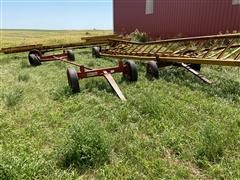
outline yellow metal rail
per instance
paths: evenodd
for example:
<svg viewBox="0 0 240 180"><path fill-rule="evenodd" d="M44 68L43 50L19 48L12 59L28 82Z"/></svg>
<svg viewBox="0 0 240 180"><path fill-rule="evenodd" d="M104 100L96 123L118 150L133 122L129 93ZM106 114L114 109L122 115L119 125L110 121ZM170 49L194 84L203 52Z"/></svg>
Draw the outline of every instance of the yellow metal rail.
<svg viewBox="0 0 240 180"><path fill-rule="evenodd" d="M112 38L116 38L114 39L120 38L119 36L115 35L103 35L105 36L101 36L83 37L81 38L82 42L72 43L63 44L49 45L38 44L34 45L21 46L4 48L0 49L0 53L8 54L25 52L32 51L30 50L36 49L42 51L52 51L56 50L69 48L74 49L89 47L95 46L98 45L102 45L108 43L108 40L106 39Z"/></svg>
<svg viewBox="0 0 240 180"><path fill-rule="evenodd" d="M101 56L116 58L123 58L149 61L154 60L161 62L183 63L200 64L207 64L227 66L240 66L240 34L229 34L225 35L206 36L190 38L184 38L165 40L156 41L144 43L133 42L125 40L113 39L109 39L107 45L103 47L100 53Z"/></svg>

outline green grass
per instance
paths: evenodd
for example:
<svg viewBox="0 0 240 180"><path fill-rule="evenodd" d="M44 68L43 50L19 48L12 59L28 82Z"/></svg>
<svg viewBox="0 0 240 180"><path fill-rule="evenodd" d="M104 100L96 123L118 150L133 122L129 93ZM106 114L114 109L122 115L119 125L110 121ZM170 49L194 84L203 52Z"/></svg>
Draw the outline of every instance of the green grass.
<svg viewBox="0 0 240 180"><path fill-rule="evenodd" d="M60 153L62 158L59 163L65 168L74 167L80 171L84 172L86 170L90 169L95 168L104 164L105 163L109 162L110 148L108 138L109 140L109 136L104 133L99 127L97 121L91 121L86 124L80 122L73 126L71 136L66 146Z"/></svg>
<svg viewBox="0 0 240 180"><path fill-rule="evenodd" d="M240 69L236 68L213 66L203 66L202 73L215 82L211 85L206 85L181 68L170 68L160 69L160 80L149 81L145 76L145 67L138 62L139 76L139 81L133 84L123 81L120 73L113 76L127 99L127 102L121 102L104 79L100 77L80 80L81 93L73 95L68 88L66 73L66 68L73 66L56 62L43 63L40 67L30 67L27 62L27 53L10 55L1 55L0 66L0 179L68 179L87 178L120 179L124 178L133 179L222 179L238 179L240 175L240 104ZM3 46L18 44L22 44L22 40L31 44L31 40L41 36L44 43L50 44L55 43L57 39L64 43L68 33L72 36L71 32L51 32L29 31L27 36L21 31L5 31L4 42ZM115 66L115 62L108 59L93 59L90 54L90 50L75 50L76 62L95 67ZM78 34L74 30L74 34L79 40L84 32ZM64 33L66 37L61 38ZM93 34L98 32L89 32Z"/></svg>

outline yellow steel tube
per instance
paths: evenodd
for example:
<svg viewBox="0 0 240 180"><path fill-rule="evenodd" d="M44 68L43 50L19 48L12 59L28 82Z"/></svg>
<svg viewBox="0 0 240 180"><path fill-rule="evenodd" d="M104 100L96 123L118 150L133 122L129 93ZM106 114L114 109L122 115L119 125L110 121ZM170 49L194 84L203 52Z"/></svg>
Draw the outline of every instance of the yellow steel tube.
<svg viewBox="0 0 240 180"><path fill-rule="evenodd" d="M208 64L213 65L230 66L240 66L240 60L235 60L229 59L225 60L217 59L212 59L196 58L192 58L186 57L188 58L182 57L158 57L158 58L154 56L140 56L122 55L112 55L101 53L101 56L105 57L109 57L123 59L128 59L139 60L148 61L155 60L169 62L187 63L198 64Z"/></svg>

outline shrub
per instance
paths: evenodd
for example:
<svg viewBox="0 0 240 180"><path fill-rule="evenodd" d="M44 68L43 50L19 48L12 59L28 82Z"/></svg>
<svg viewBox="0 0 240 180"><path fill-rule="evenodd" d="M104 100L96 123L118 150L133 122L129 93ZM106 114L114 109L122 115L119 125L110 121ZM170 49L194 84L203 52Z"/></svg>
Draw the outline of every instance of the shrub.
<svg viewBox="0 0 240 180"><path fill-rule="evenodd" d="M93 168L103 164L109 161L109 155L110 151L108 138L105 134L103 130L100 129L96 123L92 122L88 123L90 124L84 124L75 126L72 130L71 133L70 143L68 144L66 149L61 154L63 155L61 159L63 160L62 162L64 167L68 167L70 166L84 170L88 168Z"/></svg>
<svg viewBox="0 0 240 180"><path fill-rule="evenodd" d="M141 42L145 42L149 40L148 39L147 33L143 32L141 32L137 29L129 35L130 39L133 41Z"/></svg>

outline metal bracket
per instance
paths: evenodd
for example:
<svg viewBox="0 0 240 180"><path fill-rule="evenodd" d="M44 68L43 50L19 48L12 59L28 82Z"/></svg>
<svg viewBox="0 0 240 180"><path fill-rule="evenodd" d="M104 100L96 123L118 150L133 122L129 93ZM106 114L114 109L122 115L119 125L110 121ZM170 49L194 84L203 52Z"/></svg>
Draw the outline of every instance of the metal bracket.
<svg viewBox="0 0 240 180"><path fill-rule="evenodd" d="M186 70L190 72L201 80L205 83L210 84L211 84L213 83L197 71L193 69L188 65L184 63L181 63L181 66L186 69Z"/></svg>

